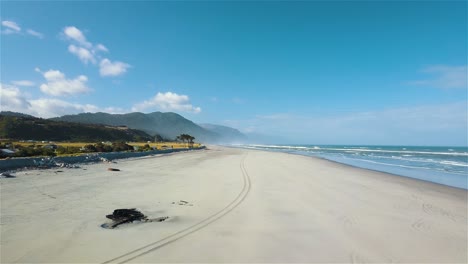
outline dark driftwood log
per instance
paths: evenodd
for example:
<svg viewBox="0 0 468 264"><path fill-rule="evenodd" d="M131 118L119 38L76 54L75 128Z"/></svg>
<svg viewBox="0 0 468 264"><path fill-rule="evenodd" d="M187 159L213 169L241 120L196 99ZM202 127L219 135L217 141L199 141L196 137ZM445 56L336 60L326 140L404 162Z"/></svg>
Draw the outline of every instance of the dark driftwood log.
<svg viewBox="0 0 468 264"><path fill-rule="evenodd" d="M131 222L138 220L142 221L146 219L146 216L140 212L133 208L134 209L118 209L114 210L113 214L109 215L106 215L106 217L114 221L114 223L109 227L113 228L121 224Z"/></svg>
<svg viewBox="0 0 468 264"><path fill-rule="evenodd" d="M147 216L146 216L134 208L130 209L118 209L114 210L113 214L107 215L106 216L106 217L114 221L114 222L107 227L112 229L122 224L131 222L135 221L154 222L160 222L164 221L170 217L162 217L151 219L147 219Z"/></svg>

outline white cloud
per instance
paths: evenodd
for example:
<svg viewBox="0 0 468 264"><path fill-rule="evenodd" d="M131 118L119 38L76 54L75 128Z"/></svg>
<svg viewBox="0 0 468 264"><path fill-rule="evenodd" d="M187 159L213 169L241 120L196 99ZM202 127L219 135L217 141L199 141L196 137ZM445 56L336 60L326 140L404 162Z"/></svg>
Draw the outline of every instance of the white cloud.
<svg viewBox="0 0 468 264"><path fill-rule="evenodd" d="M31 99L18 88L12 85L0 84L0 111L10 111L19 112L32 115L38 117L47 118L60 116L68 114L75 114L85 112L96 112L119 113L125 113L123 109L116 107L107 107L103 108L90 104L85 104L75 103L53 98L43 98Z"/></svg>
<svg viewBox="0 0 468 264"><path fill-rule="evenodd" d="M12 33L15 32L19 33L21 31L21 27L16 23L12 21L2 21L1 25L2 24L5 28L6 27L11 30L8 32Z"/></svg>
<svg viewBox="0 0 468 264"><path fill-rule="evenodd" d="M39 98L41 99L30 100L31 108L35 110L31 113L36 116L47 118L60 116L68 114L75 114L85 112L99 112L99 107L89 104L84 104L71 103L63 100L46 98Z"/></svg>
<svg viewBox="0 0 468 264"><path fill-rule="evenodd" d="M26 97L17 87L9 85L1 84L0 82L0 111L6 111L6 110L18 112L24 111L24 110L29 108L31 105L26 98Z"/></svg>
<svg viewBox="0 0 468 264"><path fill-rule="evenodd" d="M238 97L234 97L236 98L232 98L232 102L236 104L243 104L247 101L243 99Z"/></svg>
<svg viewBox="0 0 468 264"><path fill-rule="evenodd" d="M116 76L124 74L127 70L127 69L131 67L129 64L123 62L117 61L112 62L108 59L106 58L100 61L100 75L103 76Z"/></svg>
<svg viewBox="0 0 468 264"><path fill-rule="evenodd" d="M41 39L45 37L44 36L42 33L35 31L31 29L27 29L26 31L28 35L29 34L30 35Z"/></svg>
<svg viewBox="0 0 468 264"><path fill-rule="evenodd" d="M31 106L28 113L34 116L45 118L55 117L60 116L72 114L76 114L85 112L89 112L93 113L97 112L118 113L123 113L124 111L120 108L111 107L103 108L90 104L84 104L74 103L58 99L44 98L40 98L29 101Z"/></svg>
<svg viewBox="0 0 468 264"><path fill-rule="evenodd" d="M57 70L50 70L45 72L41 72L47 82L40 86L41 91L47 94L55 96L65 96L79 94L87 93L91 91L91 89L87 87L86 83L88 79L86 76L82 75L79 76L74 79L66 79L65 74ZM41 71L36 68L36 71Z"/></svg>
<svg viewBox="0 0 468 264"><path fill-rule="evenodd" d="M87 64L90 62L94 64L96 63L96 60L93 54L87 49L82 47L78 47L72 44L70 46L69 44L68 51L71 53L77 56L83 63Z"/></svg>
<svg viewBox="0 0 468 264"><path fill-rule="evenodd" d="M70 27L65 27L63 31L64 34L67 38L76 42L82 46L83 46L89 49L92 48L92 44L89 42L87 40L83 33L77 28L73 26L68 26Z"/></svg>
<svg viewBox="0 0 468 264"><path fill-rule="evenodd" d="M29 86L27 87L35 86L35 83L31 81L27 80L17 80L19 81L14 81L10 82L14 85L19 86Z"/></svg>
<svg viewBox="0 0 468 264"><path fill-rule="evenodd" d="M139 111L152 110L157 109L165 111L176 111L197 113L201 112L201 107L195 107L190 104L190 98L186 95L180 95L171 92L161 93L158 92L154 97L150 99L137 104L132 107L132 111Z"/></svg>
<svg viewBox="0 0 468 264"><path fill-rule="evenodd" d="M435 65L434 65L425 68L420 72L433 75L433 77L429 79L410 81L409 84L414 85L429 86L437 88L449 89L450 88L463 88L467 89L468 69L466 65L462 66Z"/></svg>
<svg viewBox="0 0 468 264"><path fill-rule="evenodd" d="M95 47L96 50L99 51L108 52L107 46L106 48L103 44L97 44Z"/></svg>
<svg viewBox="0 0 468 264"><path fill-rule="evenodd" d="M111 61L110 59L101 57L99 53L105 52L109 52L107 47L100 43L95 45L87 40L85 36L82 31L77 28L73 26L68 27L64 28L63 33L67 39L72 41L73 44L69 44L68 51L75 55L85 64L91 63L95 64L100 60L99 67L99 71L101 76L119 76L127 72L127 70L132 66L124 62L118 61Z"/></svg>

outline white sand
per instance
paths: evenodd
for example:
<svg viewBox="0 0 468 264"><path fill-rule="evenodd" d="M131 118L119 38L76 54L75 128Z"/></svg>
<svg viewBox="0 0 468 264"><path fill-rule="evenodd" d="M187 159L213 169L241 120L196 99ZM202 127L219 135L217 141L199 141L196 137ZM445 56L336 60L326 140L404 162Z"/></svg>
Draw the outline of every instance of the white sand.
<svg viewBox="0 0 468 264"><path fill-rule="evenodd" d="M1 179L1 262L74 262L213 262L400 262L467 263L467 191L435 184L351 167L318 159L287 154L215 147L209 150L122 161L112 164L84 165L80 169L38 170L17 172L17 178ZM113 230L100 228L101 224L111 221L104 217L116 208L137 208L150 217L169 216L169 220L158 223L144 223L123 225ZM108 167L119 168L120 172L107 171ZM188 201L188 205L178 205L179 200Z"/></svg>

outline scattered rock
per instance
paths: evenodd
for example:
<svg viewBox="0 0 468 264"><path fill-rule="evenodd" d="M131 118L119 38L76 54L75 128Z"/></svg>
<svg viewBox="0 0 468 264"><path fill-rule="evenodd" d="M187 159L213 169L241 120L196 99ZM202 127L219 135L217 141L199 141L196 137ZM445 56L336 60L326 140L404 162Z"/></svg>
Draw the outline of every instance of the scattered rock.
<svg viewBox="0 0 468 264"><path fill-rule="evenodd" d="M120 169L113 168L109 168L106 170L111 171L120 171Z"/></svg>
<svg viewBox="0 0 468 264"><path fill-rule="evenodd" d="M79 168L79 166L63 162L57 162L55 158L53 157L46 157L39 160L33 160L34 163L36 167L45 169L50 168L56 167L65 168Z"/></svg>
<svg viewBox="0 0 468 264"><path fill-rule="evenodd" d="M2 172L1 174L0 172L0 178L15 178L17 177L11 174L6 172Z"/></svg>

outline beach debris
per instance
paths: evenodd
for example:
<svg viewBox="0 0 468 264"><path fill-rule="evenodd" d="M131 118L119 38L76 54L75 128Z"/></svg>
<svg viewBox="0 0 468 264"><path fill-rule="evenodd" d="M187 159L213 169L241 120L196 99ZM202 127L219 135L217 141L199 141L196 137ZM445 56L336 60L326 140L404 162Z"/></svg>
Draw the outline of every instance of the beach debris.
<svg viewBox="0 0 468 264"><path fill-rule="evenodd" d="M177 202L178 206L179 205L188 206L193 206L193 204L192 204L187 201L183 200L179 200L179 202ZM177 203L176 202L172 202L172 204L176 204Z"/></svg>
<svg viewBox="0 0 468 264"><path fill-rule="evenodd" d="M111 161L108 159L104 157L100 157L100 159L103 163L104 162L110 163Z"/></svg>
<svg viewBox="0 0 468 264"><path fill-rule="evenodd" d="M117 163L112 161L107 158L101 156L97 154L87 154L85 158L87 162L98 162L113 163Z"/></svg>
<svg viewBox="0 0 468 264"><path fill-rule="evenodd" d="M120 169L113 168L109 168L106 170L111 171L120 171Z"/></svg>
<svg viewBox="0 0 468 264"><path fill-rule="evenodd" d="M67 163L63 162L57 162L57 160L53 157L48 157L38 160L33 160L35 166L39 168L45 168L45 169L54 167L67 168L79 168L79 166L77 165Z"/></svg>
<svg viewBox="0 0 468 264"><path fill-rule="evenodd" d="M113 223L100 225L104 228L112 229L122 224L136 221L145 222L162 222L168 219L169 218L168 216L149 219L142 213L134 208L130 208L132 209L114 209L113 214L107 215L106 214L106 218L113 220Z"/></svg>
<svg viewBox="0 0 468 264"><path fill-rule="evenodd" d="M47 168L54 167L58 166L57 163L54 158L48 157L47 158L43 158L39 160L33 160L33 161L35 165L36 166L40 168Z"/></svg>
<svg viewBox="0 0 468 264"><path fill-rule="evenodd" d="M15 178L17 177L7 172L3 172L1 173L0 174L0 178Z"/></svg>

